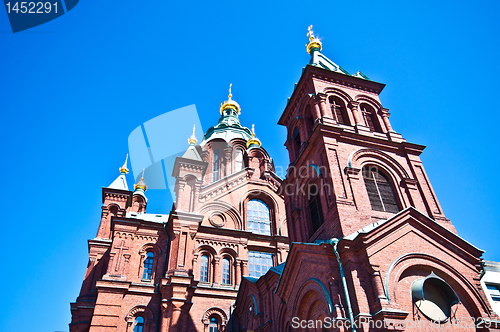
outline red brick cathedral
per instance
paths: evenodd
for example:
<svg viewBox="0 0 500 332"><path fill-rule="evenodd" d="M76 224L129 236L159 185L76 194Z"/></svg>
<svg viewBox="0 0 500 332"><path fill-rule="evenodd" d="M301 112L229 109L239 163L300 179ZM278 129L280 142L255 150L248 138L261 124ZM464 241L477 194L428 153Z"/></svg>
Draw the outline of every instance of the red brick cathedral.
<svg viewBox="0 0 500 332"><path fill-rule="evenodd" d="M219 123L207 131L199 145L193 132L185 155L176 159L174 169L176 201L170 215L147 214L146 185L143 178L129 192L125 176L128 171L126 164L120 170L121 174L111 185L102 190L103 202L101 219L96 238L89 241L89 262L80 294L72 307L71 332L119 331L123 332L218 331L453 331L500 330L500 321L490 308L480 284L482 251L460 237L443 212L419 158L425 146L409 143L391 128L388 110L381 105L379 95L385 85L370 80L360 72L352 75L320 53L322 45L310 29L307 50L311 57L279 121L288 131L285 144L289 152L290 164L285 181L276 176L272 160L252 130L239 124L240 106L231 97L221 105Z"/></svg>

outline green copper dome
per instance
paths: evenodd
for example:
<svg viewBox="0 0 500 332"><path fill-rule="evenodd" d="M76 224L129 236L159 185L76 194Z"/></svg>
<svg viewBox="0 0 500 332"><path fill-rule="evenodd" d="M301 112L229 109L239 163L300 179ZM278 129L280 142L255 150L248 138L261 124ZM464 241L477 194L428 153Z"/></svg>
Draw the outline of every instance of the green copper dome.
<svg viewBox="0 0 500 332"><path fill-rule="evenodd" d="M240 138L246 141L252 138L252 133L250 129L241 125L238 115L237 111L233 108L226 108L223 112L221 116L217 125L209 128L206 132L203 139L202 145L206 144L209 141L218 138L222 139L228 142L236 138Z"/></svg>

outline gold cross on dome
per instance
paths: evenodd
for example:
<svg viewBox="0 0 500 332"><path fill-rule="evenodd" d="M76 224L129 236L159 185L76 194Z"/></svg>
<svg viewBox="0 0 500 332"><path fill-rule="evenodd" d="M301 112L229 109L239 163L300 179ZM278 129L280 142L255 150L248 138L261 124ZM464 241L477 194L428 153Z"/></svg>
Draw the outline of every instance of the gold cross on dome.
<svg viewBox="0 0 500 332"><path fill-rule="evenodd" d="M229 95L228 96L230 100L232 98L232 94L231 90L232 86L232 83L230 83L229 91Z"/></svg>
<svg viewBox="0 0 500 332"><path fill-rule="evenodd" d="M312 29L313 27L313 25L311 25L308 27L308 31L307 36L308 36L310 40L314 39L314 33Z"/></svg>

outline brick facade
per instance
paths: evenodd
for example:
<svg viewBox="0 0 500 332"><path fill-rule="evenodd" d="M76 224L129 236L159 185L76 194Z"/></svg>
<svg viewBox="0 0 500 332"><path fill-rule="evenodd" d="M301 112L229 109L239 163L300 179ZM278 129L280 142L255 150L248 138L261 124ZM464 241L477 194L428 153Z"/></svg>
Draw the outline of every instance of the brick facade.
<svg viewBox="0 0 500 332"><path fill-rule="evenodd" d="M89 262L80 294L75 303L71 304L72 318L70 332L131 331L141 330L136 326L143 324L143 331L208 331L211 323L217 326L218 331L229 331L231 313L242 277L251 275L249 268L249 252L272 254L272 265L284 263L288 252L288 229L283 197L278 191L282 181L275 173L272 160L250 129L240 126L238 117L239 106L229 99L221 108L221 118L218 125L208 130L200 146L193 136L189 141L190 145L185 155L175 160L173 175L176 179L176 201L170 215L146 214L147 199L145 195L146 186L143 182L136 184L134 192L129 191L124 180L127 167L121 167L122 175L108 188L103 188L103 204L100 224L96 238L89 241ZM249 228L249 202L255 200L262 209L268 209L267 224L265 211L258 215L265 228L263 233Z"/></svg>
<svg viewBox="0 0 500 332"><path fill-rule="evenodd" d="M245 277L240 288L233 318L235 331L351 331L353 324L357 331L387 331L391 330L426 331L499 330L500 322L486 300L479 279L482 251L460 238L453 225L445 216L430 183L419 156L426 147L408 142L391 127L388 110L381 105L379 95L385 85L371 81L361 73L351 75L320 53L321 43L312 36L308 48L312 58L304 71L279 121L280 125L286 126L288 134L285 144L289 152L290 168L281 188L285 201L291 246L286 263L270 271L258 280ZM334 321L337 325L327 325Z"/></svg>

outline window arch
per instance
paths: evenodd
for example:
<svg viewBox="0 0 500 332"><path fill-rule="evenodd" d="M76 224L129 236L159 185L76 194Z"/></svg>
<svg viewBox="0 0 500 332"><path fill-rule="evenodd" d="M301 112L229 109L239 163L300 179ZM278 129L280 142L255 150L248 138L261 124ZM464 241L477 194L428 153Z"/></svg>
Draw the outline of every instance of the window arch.
<svg viewBox="0 0 500 332"><path fill-rule="evenodd" d="M315 183L310 185L308 191L309 195L309 199L308 203L311 223L312 229L312 233L311 235L315 233L320 227L324 221L324 217L322 209L321 202L320 186Z"/></svg>
<svg viewBox="0 0 500 332"><path fill-rule="evenodd" d="M153 267L154 258L154 254L152 251L148 251L150 252L147 252L146 258L144 262L144 266L142 279L149 280L151 280Z"/></svg>
<svg viewBox="0 0 500 332"><path fill-rule="evenodd" d="M332 114L337 123L346 125L350 125L349 119L344 101L340 98L336 96L331 96L329 99Z"/></svg>
<svg viewBox="0 0 500 332"><path fill-rule="evenodd" d="M209 328L209 332L218 332L218 324L219 326L218 319L215 317L211 317L210 319Z"/></svg>
<svg viewBox="0 0 500 332"><path fill-rule="evenodd" d="M297 158L299 154L302 142L301 139L299 127L298 126L294 129L292 137L292 143L293 147L291 152L293 153L295 159L296 158Z"/></svg>
<svg viewBox="0 0 500 332"><path fill-rule="evenodd" d="M400 210L391 182L388 176L381 172L377 166L365 166L362 171L366 189L369 197L371 208L376 211L382 211L396 213Z"/></svg>
<svg viewBox="0 0 500 332"><path fill-rule="evenodd" d="M248 201L247 206L247 229L254 233L266 235L271 235L271 224L269 207L262 201L257 199L253 199Z"/></svg>
<svg viewBox="0 0 500 332"><path fill-rule="evenodd" d="M215 149L213 150L212 167L212 181L215 182L219 180L220 178L220 151L219 149Z"/></svg>
<svg viewBox="0 0 500 332"><path fill-rule="evenodd" d="M222 284L226 285L230 285L231 283L231 270L230 266L231 266L230 260L226 257L223 258L222 267Z"/></svg>
<svg viewBox="0 0 500 332"><path fill-rule="evenodd" d="M305 126L309 137L311 135L313 130L314 124L314 120L313 116L311 112L311 106L307 104L304 114Z"/></svg>
<svg viewBox="0 0 500 332"><path fill-rule="evenodd" d="M244 168L243 157L243 153L242 149L238 148L237 147L235 154L235 172L237 172L243 169Z"/></svg>
<svg viewBox="0 0 500 332"><path fill-rule="evenodd" d="M209 259L207 255L202 255L201 259L200 268L200 282L206 282L206 283L210 280L208 279L209 273Z"/></svg>
<svg viewBox="0 0 500 332"><path fill-rule="evenodd" d="M144 328L144 318L141 316L137 316L135 319L133 332L143 332Z"/></svg>
<svg viewBox="0 0 500 332"><path fill-rule="evenodd" d="M369 127L371 131L382 132L376 113L375 109L371 106L365 103L364 103L360 105L360 106L366 126L368 126Z"/></svg>

